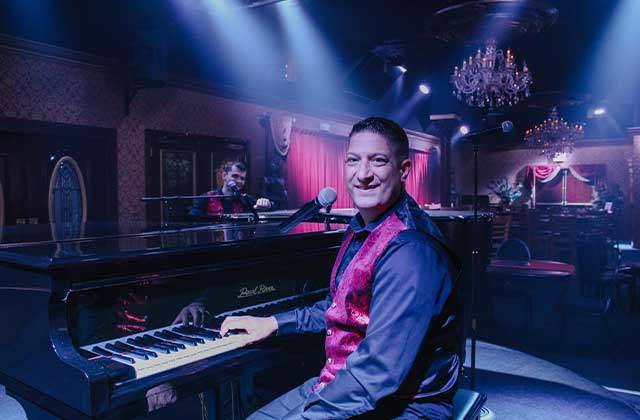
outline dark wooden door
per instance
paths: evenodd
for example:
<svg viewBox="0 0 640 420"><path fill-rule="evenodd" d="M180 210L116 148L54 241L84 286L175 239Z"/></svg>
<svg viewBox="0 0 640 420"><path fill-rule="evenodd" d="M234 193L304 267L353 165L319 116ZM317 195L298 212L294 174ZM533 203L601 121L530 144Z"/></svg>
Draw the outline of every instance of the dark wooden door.
<svg viewBox="0 0 640 420"><path fill-rule="evenodd" d="M247 140L210 136L188 135L151 130L147 130L145 134L146 178L146 197L166 197L199 195L216 188L220 187L222 171L227 162L236 161L247 162ZM193 200L173 200L169 202L157 201L147 201L147 219L151 221L166 220L167 202L171 205L175 217L180 218L186 214L194 201Z"/></svg>
<svg viewBox="0 0 640 420"><path fill-rule="evenodd" d="M71 156L77 163L85 183L87 200L87 222L115 221L117 215L115 157L115 130L20 120L6 119L0 121L0 180L3 186L5 202L5 224L33 223L49 223L49 185L55 164L64 156Z"/></svg>

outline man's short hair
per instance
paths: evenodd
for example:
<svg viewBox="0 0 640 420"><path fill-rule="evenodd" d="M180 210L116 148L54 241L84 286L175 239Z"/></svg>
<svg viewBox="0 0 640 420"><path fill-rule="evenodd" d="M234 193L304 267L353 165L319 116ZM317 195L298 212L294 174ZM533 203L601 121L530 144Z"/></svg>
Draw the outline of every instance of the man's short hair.
<svg viewBox="0 0 640 420"><path fill-rule="evenodd" d="M239 171L243 172L247 171L246 165L242 162L238 161L234 161L227 164L224 169L224 172L227 173L231 172L235 166Z"/></svg>
<svg viewBox="0 0 640 420"><path fill-rule="evenodd" d="M386 139L400 162L408 158L409 154L409 143L407 135L403 128L392 120L380 117L370 117L356 123L353 127L349 135L349 140L354 135L361 132L370 132L378 134Z"/></svg>

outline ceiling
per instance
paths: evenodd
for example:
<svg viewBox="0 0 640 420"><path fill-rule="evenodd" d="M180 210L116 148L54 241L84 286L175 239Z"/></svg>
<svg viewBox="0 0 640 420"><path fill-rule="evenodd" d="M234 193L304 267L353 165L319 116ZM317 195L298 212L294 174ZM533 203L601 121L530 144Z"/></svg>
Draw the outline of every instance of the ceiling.
<svg viewBox="0 0 640 420"><path fill-rule="evenodd" d="M439 10L465 2L460 1L358 0L326 0L240 1L241 8L231 11L243 16L228 18L214 4L230 4L230 0L119 0L99 1L73 0L3 0L0 27L3 33L115 59L135 72L140 69L161 79L164 72L209 83L262 92L300 102L308 102L317 107L362 115L373 114L390 116L415 129L426 128L428 114L457 113L477 127L491 123L492 119L512 118L522 130L543 118L548 105L557 104L566 118L585 121L588 107L605 103L617 121L616 133L592 132L596 136L621 136L632 122L640 76L625 80L618 78L593 78L597 59L619 9L629 0L477 0L487 3L515 3L525 7L554 8L559 14L538 33L521 35L508 32L501 37L499 47L511 47L520 66L525 58L533 76L532 97L516 107L487 112L467 107L453 98L448 80L453 67L478 47L467 41L444 41L437 38L433 15ZM144 48L166 53L167 60L145 62ZM416 87L422 81L429 82L432 92L428 97L416 97ZM401 61L409 70L399 80L389 66ZM289 64L290 80L284 78L284 64ZM462 24L473 26L474 17ZM639 55L636 48L627 52L632 55ZM628 63L640 64L632 57Z"/></svg>

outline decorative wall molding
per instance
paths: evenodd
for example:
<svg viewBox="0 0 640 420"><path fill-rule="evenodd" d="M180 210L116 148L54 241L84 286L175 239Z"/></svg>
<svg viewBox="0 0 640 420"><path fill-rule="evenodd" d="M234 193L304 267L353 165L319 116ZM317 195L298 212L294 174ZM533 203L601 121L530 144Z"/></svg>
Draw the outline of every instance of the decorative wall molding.
<svg viewBox="0 0 640 420"><path fill-rule="evenodd" d="M11 36L4 34L0 34L0 52L10 53L25 56L56 62L63 62L74 66L87 67L111 71L119 65L117 60L106 58L75 50L68 49L39 42Z"/></svg>

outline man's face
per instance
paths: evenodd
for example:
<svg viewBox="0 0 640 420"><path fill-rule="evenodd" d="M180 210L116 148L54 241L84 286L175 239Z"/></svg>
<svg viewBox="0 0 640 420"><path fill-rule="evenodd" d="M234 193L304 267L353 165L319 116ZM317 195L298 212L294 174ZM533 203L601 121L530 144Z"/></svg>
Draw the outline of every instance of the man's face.
<svg viewBox="0 0 640 420"><path fill-rule="evenodd" d="M392 148L384 137L376 133L365 131L354 134L350 140L345 163L345 171L346 185L350 195L366 223L374 220L392 205L402 192L403 188L411 163L408 159L399 162Z"/></svg>
<svg viewBox="0 0 640 420"><path fill-rule="evenodd" d="M229 180L234 180L239 190L243 190L246 180L246 171L241 171L235 166L233 166L230 172L223 172L223 177L224 187L226 184Z"/></svg>

